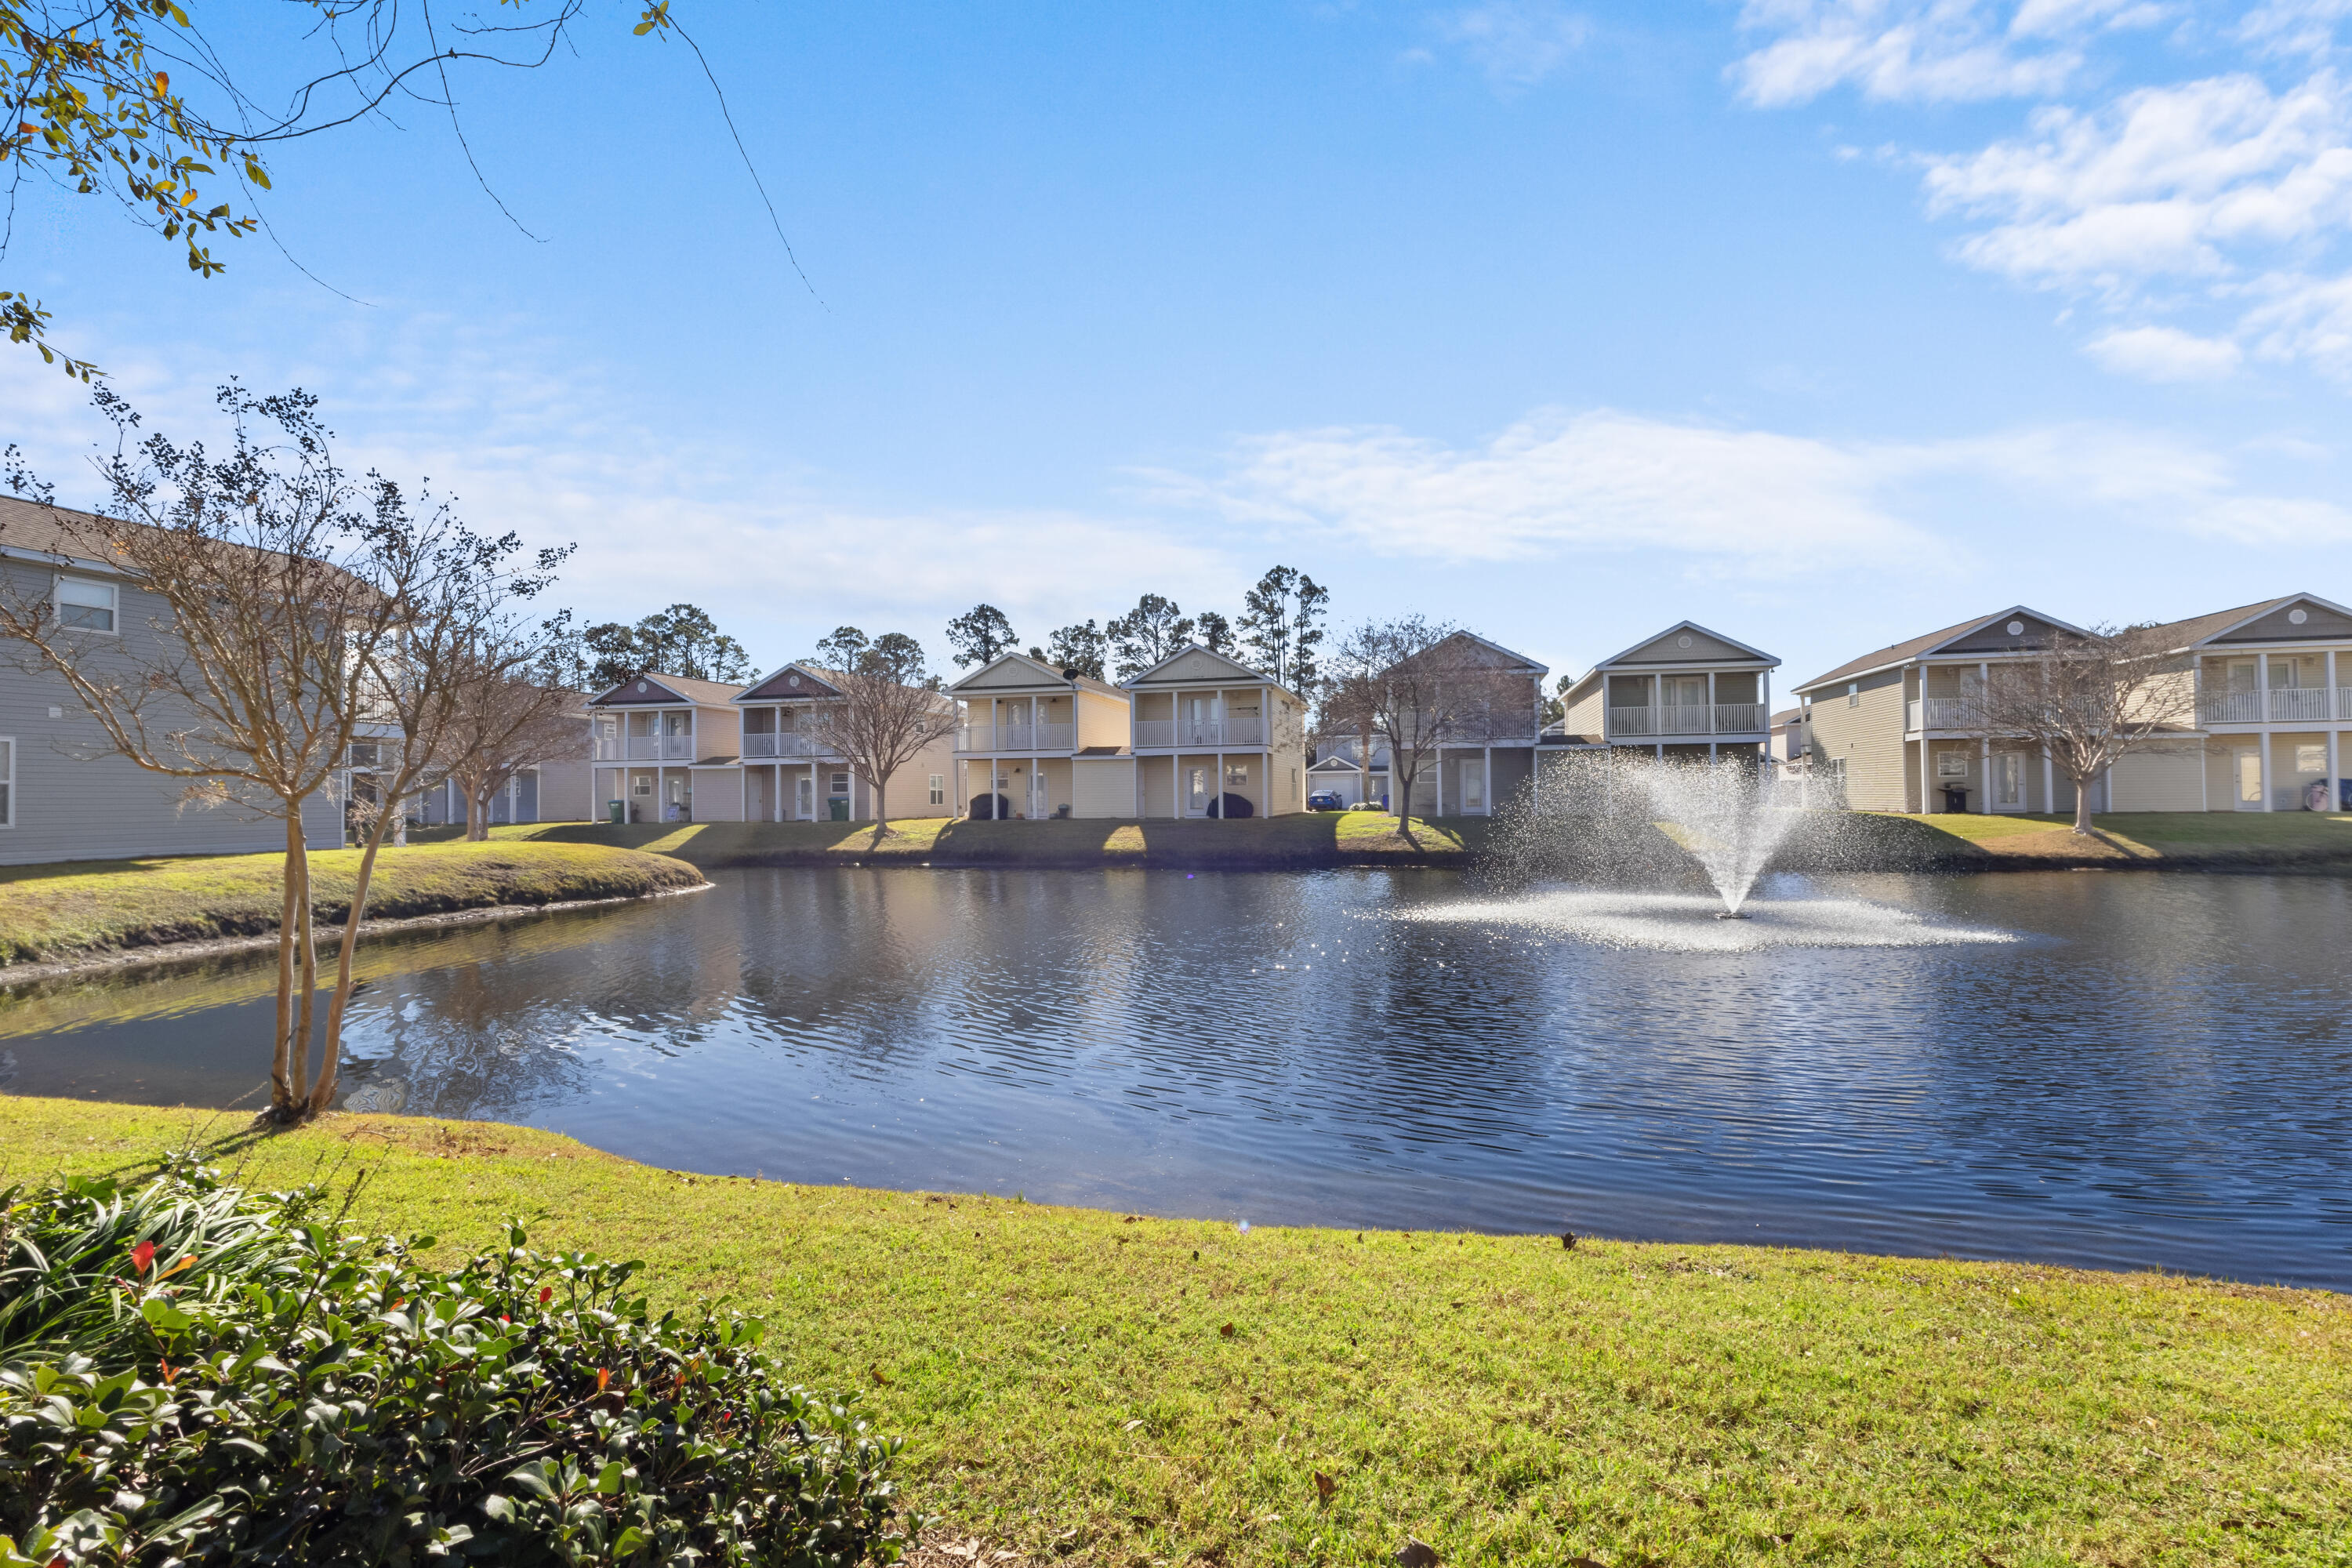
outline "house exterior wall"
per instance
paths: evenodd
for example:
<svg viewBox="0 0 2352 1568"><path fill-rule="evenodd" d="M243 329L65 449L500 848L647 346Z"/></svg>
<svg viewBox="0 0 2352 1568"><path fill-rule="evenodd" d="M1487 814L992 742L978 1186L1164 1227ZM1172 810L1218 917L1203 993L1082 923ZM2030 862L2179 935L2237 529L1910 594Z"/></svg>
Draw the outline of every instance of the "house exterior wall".
<svg viewBox="0 0 2352 1568"><path fill-rule="evenodd" d="M1131 742L1131 704L1094 691L1080 691L1076 744L1081 749L1098 746L1128 747Z"/></svg>
<svg viewBox="0 0 2352 1568"><path fill-rule="evenodd" d="M2203 747L2186 744L2133 752L2117 761L2109 778L2112 799L2109 809L2117 812L2195 812L2204 809Z"/></svg>
<svg viewBox="0 0 2352 1568"><path fill-rule="evenodd" d="M1565 711L1564 727L1570 735L1598 736L1602 733L1604 711L1603 680L1591 680L1576 689Z"/></svg>
<svg viewBox="0 0 2352 1568"><path fill-rule="evenodd" d="M162 855L205 855L280 851L285 847L284 822L234 806L184 807L178 799L187 782L154 774L106 749L100 727L57 677L11 670L0 683L0 737L7 738L8 826L0 827L0 865ZM163 642L152 625L165 615L163 601L121 580L11 559L0 563L10 593L47 595L59 574L116 586L116 634L85 633L94 647L118 649L123 661L152 657ZM331 848L341 841L341 806L323 791L304 805L304 840L310 848Z"/></svg>
<svg viewBox="0 0 2352 1568"><path fill-rule="evenodd" d="M1811 709L1816 766L1829 761L1843 763L1846 801L1853 809L1885 811L1916 810L1916 747L1904 745L1906 679L1904 670L1894 668L1854 680L1856 700L1851 705L1843 689L1813 692Z"/></svg>
<svg viewBox="0 0 2352 1568"><path fill-rule="evenodd" d="M1080 759L1076 762L1072 798L1075 816L1091 819L1126 819L1133 817L1137 809L1137 762L1132 756L1108 759Z"/></svg>

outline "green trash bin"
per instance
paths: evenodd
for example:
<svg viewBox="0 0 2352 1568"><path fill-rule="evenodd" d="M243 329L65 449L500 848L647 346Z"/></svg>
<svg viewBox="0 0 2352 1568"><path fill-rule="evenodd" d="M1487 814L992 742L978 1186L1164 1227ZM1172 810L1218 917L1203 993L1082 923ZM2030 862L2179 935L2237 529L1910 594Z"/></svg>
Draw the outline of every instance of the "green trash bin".
<svg viewBox="0 0 2352 1568"><path fill-rule="evenodd" d="M625 806L624 801L615 799L608 802L608 812L610 824L617 826L624 825L625 821Z"/></svg>
<svg viewBox="0 0 2352 1568"><path fill-rule="evenodd" d="M845 798L831 798L829 802L829 820L835 822L846 822L850 820L850 802Z"/></svg>

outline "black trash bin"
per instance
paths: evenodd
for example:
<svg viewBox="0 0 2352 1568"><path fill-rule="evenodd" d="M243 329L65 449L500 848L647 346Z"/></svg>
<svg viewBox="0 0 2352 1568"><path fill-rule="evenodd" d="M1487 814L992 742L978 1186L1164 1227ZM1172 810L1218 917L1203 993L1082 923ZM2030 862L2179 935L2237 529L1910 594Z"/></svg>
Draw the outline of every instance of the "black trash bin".
<svg viewBox="0 0 2352 1568"><path fill-rule="evenodd" d="M1969 792L1966 786L1943 786L1943 794L1946 812L1951 814L1965 814L1968 809L1967 802Z"/></svg>

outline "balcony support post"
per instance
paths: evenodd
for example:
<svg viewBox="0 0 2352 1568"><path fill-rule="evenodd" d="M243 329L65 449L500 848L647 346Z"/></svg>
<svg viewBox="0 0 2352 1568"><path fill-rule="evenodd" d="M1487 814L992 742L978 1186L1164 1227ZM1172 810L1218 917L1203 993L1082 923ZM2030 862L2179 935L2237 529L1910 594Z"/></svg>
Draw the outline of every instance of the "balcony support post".
<svg viewBox="0 0 2352 1568"><path fill-rule="evenodd" d="M1717 671L1709 670L1706 676L1706 696L1708 713L1708 732L1712 735L1717 730ZM1714 745L1710 742L1710 759L1715 758Z"/></svg>
<svg viewBox="0 0 2352 1568"><path fill-rule="evenodd" d="M2042 777L2044 795L2044 810L2046 814L2056 815L2054 790L2054 763L2046 746L2042 750Z"/></svg>

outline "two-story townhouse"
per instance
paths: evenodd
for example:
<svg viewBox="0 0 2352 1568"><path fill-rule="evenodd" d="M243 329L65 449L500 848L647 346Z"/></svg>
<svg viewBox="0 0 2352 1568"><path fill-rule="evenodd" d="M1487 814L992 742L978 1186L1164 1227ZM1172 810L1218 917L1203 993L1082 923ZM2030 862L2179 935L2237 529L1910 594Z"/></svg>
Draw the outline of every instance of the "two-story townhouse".
<svg viewBox="0 0 2352 1568"><path fill-rule="evenodd" d="M802 821L871 821L877 813L873 785L823 738L818 716L824 707L844 700L840 672L797 660L762 676L731 700L740 715L741 747L731 794L712 781L712 810L731 813L724 819L762 822ZM942 735L891 775L888 803L894 817L915 817L952 812L953 738ZM953 705L943 694L936 700L943 710Z"/></svg>
<svg viewBox="0 0 2352 1568"><path fill-rule="evenodd" d="M1844 800L1853 809L1908 812L2072 813L2074 788L2043 754L1972 729L1975 698L1998 665L2034 658L2050 648L2054 635L2081 629L2020 605L1872 651L1797 686L1815 771L1842 782ZM2095 784L2092 808L2105 812L2119 796L2114 778Z"/></svg>
<svg viewBox="0 0 2352 1568"><path fill-rule="evenodd" d="M1686 620L1595 664L1561 694L1566 711L1559 726L1559 744L1630 748L1661 758L1759 760L1769 740L1769 675L1780 664L1778 658Z"/></svg>
<svg viewBox="0 0 2352 1568"><path fill-rule="evenodd" d="M14 665L0 675L0 865L136 857L274 852L285 848L285 826L261 804L193 805L183 798L186 783L140 767L109 746L99 725L62 679L8 659L0 648L0 661ZM22 601L45 601L72 637L87 639L100 662L118 652L126 670L150 660L173 640L169 605L113 563L78 553L73 537L100 521L95 516L0 496L0 590ZM304 839L311 848L331 848L341 840L341 808L337 792L321 789L303 807ZM165 714L150 712L151 726L168 724ZM108 527L141 526L109 519Z"/></svg>
<svg viewBox="0 0 2352 1568"><path fill-rule="evenodd" d="M1419 816L1492 816L1497 805L1534 781L1538 746L1543 736L1544 682L1549 667L1472 632L1458 630L1424 655L1441 666L1459 668L1479 689L1485 712L1458 726L1432 750L1413 780L1411 811Z"/></svg>
<svg viewBox="0 0 2352 1568"><path fill-rule="evenodd" d="M1137 810L1136 757L1132 744L1132 703L1127 691L1087 676L1066 673L1040 660L1008 653L950 686L948 694L963 706L963 719L952 749L957 813L973 819L1131 818Z"/></svg>
<svg viewBox="0 0 2352 1568"><path fill-rule="evenodd" d="M2168 651L2189 663L2183 676L2194 682L2199 744L2141 759L2134 756L2116 768L2118 809L2236 811L2339 810L2347 806L2342 733L2352 721L2352 610L2315 595L2297 594L2161 626Z"/></svg>
<svg viewBox="0 0 2352 1568"><path fill-rule="evenodd" d="M581 822L603 816L604 808L597 795L594 755L595 718L589 712L586 694L580 694L576 751L547 757L519 771L490 801L490 825ZM410 809L414 820L423 827L464 824L467 813L463 791L453 780L442 780L420 791ZM373 767L376 760L373 742L353 743L354 773Z"/></svg>
<svg viewBox="0 0 2352 1568"><path fill-rule="evenodd" d="M1273 816L1305 810L1307 705L1303 698L1225 655L1192 644L1121 683L1131 698L1135 785L1130 810L1144 818Z"/></svg>
<svg viewBox="0 0 2352 1568"><path fill-rule="evenodd" d="M721 786L710 794L722 813L734 778L724 773L740 761L740 712L731 702L742 687L648 671L625 680L590 699L597 802L632 824L696 820L696 785L702 773L724 774Z"/></svg>

